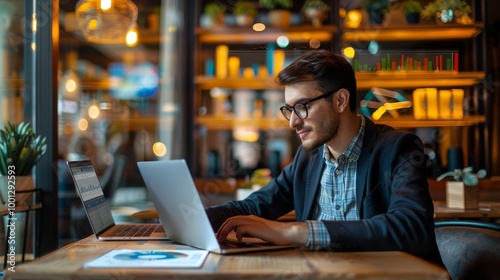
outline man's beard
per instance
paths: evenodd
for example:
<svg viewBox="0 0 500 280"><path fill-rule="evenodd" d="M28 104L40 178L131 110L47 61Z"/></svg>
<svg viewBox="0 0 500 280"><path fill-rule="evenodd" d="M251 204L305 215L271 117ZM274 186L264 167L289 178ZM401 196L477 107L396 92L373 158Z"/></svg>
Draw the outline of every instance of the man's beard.
<svg viewBox="0 0 500 280"><path fill-rule="evenodd" d="M304 143L306 141L302 141L302 146L304 150L309 151L313 150L317 148L326 143L337 136L338 131L339 127L339 116L334 116L328 119L331 121L326 122L322 122L320 126L316 127L313 133L316 138L312 142Z"/></svg>

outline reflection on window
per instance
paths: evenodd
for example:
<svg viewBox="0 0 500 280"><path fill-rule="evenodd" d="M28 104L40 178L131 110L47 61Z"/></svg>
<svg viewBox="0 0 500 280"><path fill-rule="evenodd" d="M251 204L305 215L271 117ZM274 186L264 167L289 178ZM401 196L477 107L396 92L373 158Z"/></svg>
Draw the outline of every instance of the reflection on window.
<svg viewBox="0 0 500 280"><path fill-rule="evenodd" d="M179 49L179 40L183 39L182 31L181 1L168 0L154 1L159 6L153 7L150 0L133 0L138 9L135 42L125 42L125 36L118 42L93 41L78 27L79 17L74 1L60 1L60 22L58 119L59 127L59 153L61 164L68 160L91 159L94 165L104 192L112 202L115 221L131 216L126 211L151 206L144 189L144 184L137 169L137 161L155 160L172 158L173 154L182 151L184 135L179 127L182 121L179 115L181 111L180 96L185 93L180 77L184 69L180 69L187 55L181 55L188 50ZM75 194L71 179L61 172L59 184L59 194L62 199L60 213L64 213L60 222L60 244L62 245L91 234L88 222ZM110 12L118 1L111 1ZM99 34L94 33L92 38L97 38ZM87 27L92 24L88 20Z"/></svg>

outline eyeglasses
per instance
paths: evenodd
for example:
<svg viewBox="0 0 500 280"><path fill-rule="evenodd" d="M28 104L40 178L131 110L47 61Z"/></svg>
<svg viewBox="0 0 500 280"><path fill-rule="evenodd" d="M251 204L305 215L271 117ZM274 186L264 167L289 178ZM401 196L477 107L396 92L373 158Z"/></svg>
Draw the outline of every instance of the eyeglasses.
<svg viewBox="0 0 500 280"><path fill-rule="evenodd" d="M336 90L328 92L322 95L316 97L304 102L300 102L296 103L292 106L289 106L285 105L279 108L285 118L290 121L292 111L301 119L306 119L308 116L308 111L307 106L311 103L313 102L327 97L338 91L340 89L336 89Z"/></svg>

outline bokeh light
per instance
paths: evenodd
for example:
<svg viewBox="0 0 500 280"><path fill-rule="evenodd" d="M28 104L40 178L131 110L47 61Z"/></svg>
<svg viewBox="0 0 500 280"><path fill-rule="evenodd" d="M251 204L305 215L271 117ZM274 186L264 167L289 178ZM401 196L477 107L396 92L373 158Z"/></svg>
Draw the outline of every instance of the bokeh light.
<svg viewBox="0 0 500 280"><path fill-rule="evenodd" d="M279 36L276 41L277 45L282 48L286 48L289 44L289 42L290 42L288 37L284 36Z"/></svg>
<svg viewBox="0 0 500 280"><path fill-rule="evenodd" d="M78 128L82 131L84 131L88 129L88 122L85 118L81 118L78 123Z"/></svg>
<svg viewBox="0 0 500 280"><path fill-rule="evenodd" d="M368 52L371 54L375 55L379 53L379 46L378 42L374 41L371 41L368 46Z"/></svg>
<svg viewBox="0 0 500 280"><path fill-rule="evenodd" d="M154 154L158 157L162 157L167 153L167 149L164 143L160 142L156 142L155 144L154 142L152 149Z"/></svg>
<svg viewBox="0 0 500 280"><path fill-rule="evenodd" d="M321 42L317 39L311 39L309 42L309 47L315 49L319 48L321 44Z"/></svg>
<svg viewBox="0 0 500 280"><path fill-rule="evenodd" d="M344 56L351 59L354 58L355 54L356 53L354 48L352 47L347 47L343 49L342 52Z"/></svg>
<svg viewBox="0 0 500 280"><path fill-rule="evenodd" d="M90 118L94 119L98 118L100 114L100 110L98 106L96 105L91 105L88 110L88 114Z"/></svg>

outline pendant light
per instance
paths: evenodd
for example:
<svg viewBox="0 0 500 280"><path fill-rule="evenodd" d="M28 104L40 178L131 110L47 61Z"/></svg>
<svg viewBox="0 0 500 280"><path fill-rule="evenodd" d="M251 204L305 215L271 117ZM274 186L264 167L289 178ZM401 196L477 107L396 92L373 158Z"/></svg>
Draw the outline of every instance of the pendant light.
<svg viewBox="0 0 500 280"><path fill-rule="evenodd" d="M76 6L76 14L79 29L87 41L100 44L121 44L125 43L126 34L130 29L136 25L138 10L136 5L131 0L80 0Z"/></svg>

